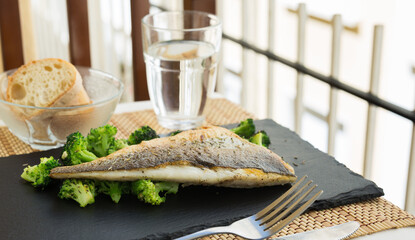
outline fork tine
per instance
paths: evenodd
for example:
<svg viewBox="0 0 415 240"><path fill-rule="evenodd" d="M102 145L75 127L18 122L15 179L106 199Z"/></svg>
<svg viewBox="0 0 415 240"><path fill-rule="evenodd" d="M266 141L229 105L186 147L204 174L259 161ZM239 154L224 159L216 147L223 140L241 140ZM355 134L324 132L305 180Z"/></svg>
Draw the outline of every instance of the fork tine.
<svg viewBox="0 0 415 240"><path fill-rule="evenodd" d="M301 192L313 182L312 180L311 180L306 183L306 184L293 194L290 198L286 200L274 210L265 216L261 219L255 219L261 221L261 225L267 222L278 213L287 205L293 201Z"/></svg>
<svg viewBox="0 0 415 240"><path fill-rule="evenodd" d="M256 214L256 218L257 220L261 218L267 213L270 211L278 204L283 200L297 188L308 176L306 175L299 180L286 192L277 199L262 210Z"/></svg>
<svg viewBox="0 0 415 240"><path fill-rule="evenodd" d="M273 226L272 226L266 230L270 231L272 235L273 234L277 233L279 231L301 214L323 193L323 191L321 190L318 192L305 203L300 207L292 213L286 218Z"/></svg>
<svg viewBox="0 0 415 240"><path fill-rule="evenodd" d="M291 210L301 202L304 198L310 194L312 190L314 190L317 186L318 185L314 185L310 188L304 193L295 201L293 202L288 202L292 205L290 205L281 213L270 221L268 222L264 225L266 229L269 228L286 216ZM276 215L274 214L272 217L273 217ZM304 188L301 189L301 190L302 191ZM300 190L299 192L301 193Z"/></svg>

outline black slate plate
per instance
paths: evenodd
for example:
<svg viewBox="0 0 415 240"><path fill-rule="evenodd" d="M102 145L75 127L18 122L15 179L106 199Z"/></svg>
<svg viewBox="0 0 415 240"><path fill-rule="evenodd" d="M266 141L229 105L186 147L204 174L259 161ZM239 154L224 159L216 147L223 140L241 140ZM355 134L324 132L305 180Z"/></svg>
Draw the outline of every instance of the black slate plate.
<svg viewBox="0 0 415 240"><path fill-rule="evenodd" d="M119 204L112 203L108 196L98 196L94 204L81 209L74 201L62 200L57 197L58 188L57 184L44 191L36 190L19 177L26 162L31 165L39 163L39 157L52 156L58 157L62 150L56 149L48 151L0 158L0 239L162 239L168 239L208 227L225 224L257 212L289 188L289 186L281 186L250 189L233 189L210 187L188 187L181 189L178 194L170 196L165 204L160 206L150 206L142 203L132 196L123 196ZM301 139L294 133L270 120L260 120L255 122L258 130L265 130L270 136L272 142L270 149L277 153L293 166L299 178L306 174L325 192L311 208L315 209L322 209L369 199L383 195L383 191L373 183L352 172L345 166Z"/></svg>

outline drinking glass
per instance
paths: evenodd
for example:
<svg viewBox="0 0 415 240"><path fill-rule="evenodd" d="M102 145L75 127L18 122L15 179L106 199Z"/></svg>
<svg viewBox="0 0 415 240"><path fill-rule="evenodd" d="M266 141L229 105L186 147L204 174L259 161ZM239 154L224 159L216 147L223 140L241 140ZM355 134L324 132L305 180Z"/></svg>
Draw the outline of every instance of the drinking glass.
<svg viewBox="0 0 415 240"><path fill-rule="evenodd" d="M218 65L218 59L221 42L222 30L222 24L216 16L208 13L196 11L179 11L171 12L167 11L145 16L142 21L143 50L146 66L148 90L159 124L166 128L183 130L201 126L204 120L203 112L207 98L213 91L215 85Z"/></svg>

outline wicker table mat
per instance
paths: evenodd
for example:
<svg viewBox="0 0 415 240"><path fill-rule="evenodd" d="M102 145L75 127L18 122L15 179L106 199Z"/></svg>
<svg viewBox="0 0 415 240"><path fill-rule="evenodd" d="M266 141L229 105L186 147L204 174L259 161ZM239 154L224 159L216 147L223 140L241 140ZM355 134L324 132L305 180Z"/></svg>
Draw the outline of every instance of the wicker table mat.
<svg viewBox="0 0 415 240"><path fill-rule="evenodd" d="M357 232L349 238L352 238L369 234L392 228L415 226L415 217L382 198L379 198L371 200L319 211L313 211L303 214L287 226L275 236L282 236L335 225L353 220L360 222L361 226ZM254 116L244 110L240 107L224 99L212 99L208 101L205 111L207 124L221 125L238 122L247 118L254 118ZM161 127L157 122L154 112L151 110L145 110L136 112L117 114L111 118L110 123L116 126L118 129L117 137L124 138L128 136L133 130L143 125L148 125L155 129L158 133L165 133L171 131ZM24 154L36 151L10 133L6 127L0 127L0 157L4 157L19 154ZM202 238L205 239L242 239L232 235L223 234Z"/></svg>

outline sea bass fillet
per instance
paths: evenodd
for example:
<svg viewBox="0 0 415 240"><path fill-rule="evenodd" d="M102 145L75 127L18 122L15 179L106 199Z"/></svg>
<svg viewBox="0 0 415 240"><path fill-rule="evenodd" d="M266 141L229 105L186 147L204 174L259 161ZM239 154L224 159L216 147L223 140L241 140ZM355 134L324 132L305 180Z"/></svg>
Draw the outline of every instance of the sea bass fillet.
<svg viewBox="0 0 415 240"><path fill-rule="evenodd" d="M154 139L124 148L107 156L82 164L71 166L58 167L51 170L50 176L57 179L74 178L125 181L133 181L141 179L150 179L156 181L169 181L193 185L212 185L228 187L246 188L286 184L296 180L293 168L279 156L267 148L251 143L227 129L220 127L211 126L182 132L174 136Z"/></svg>

